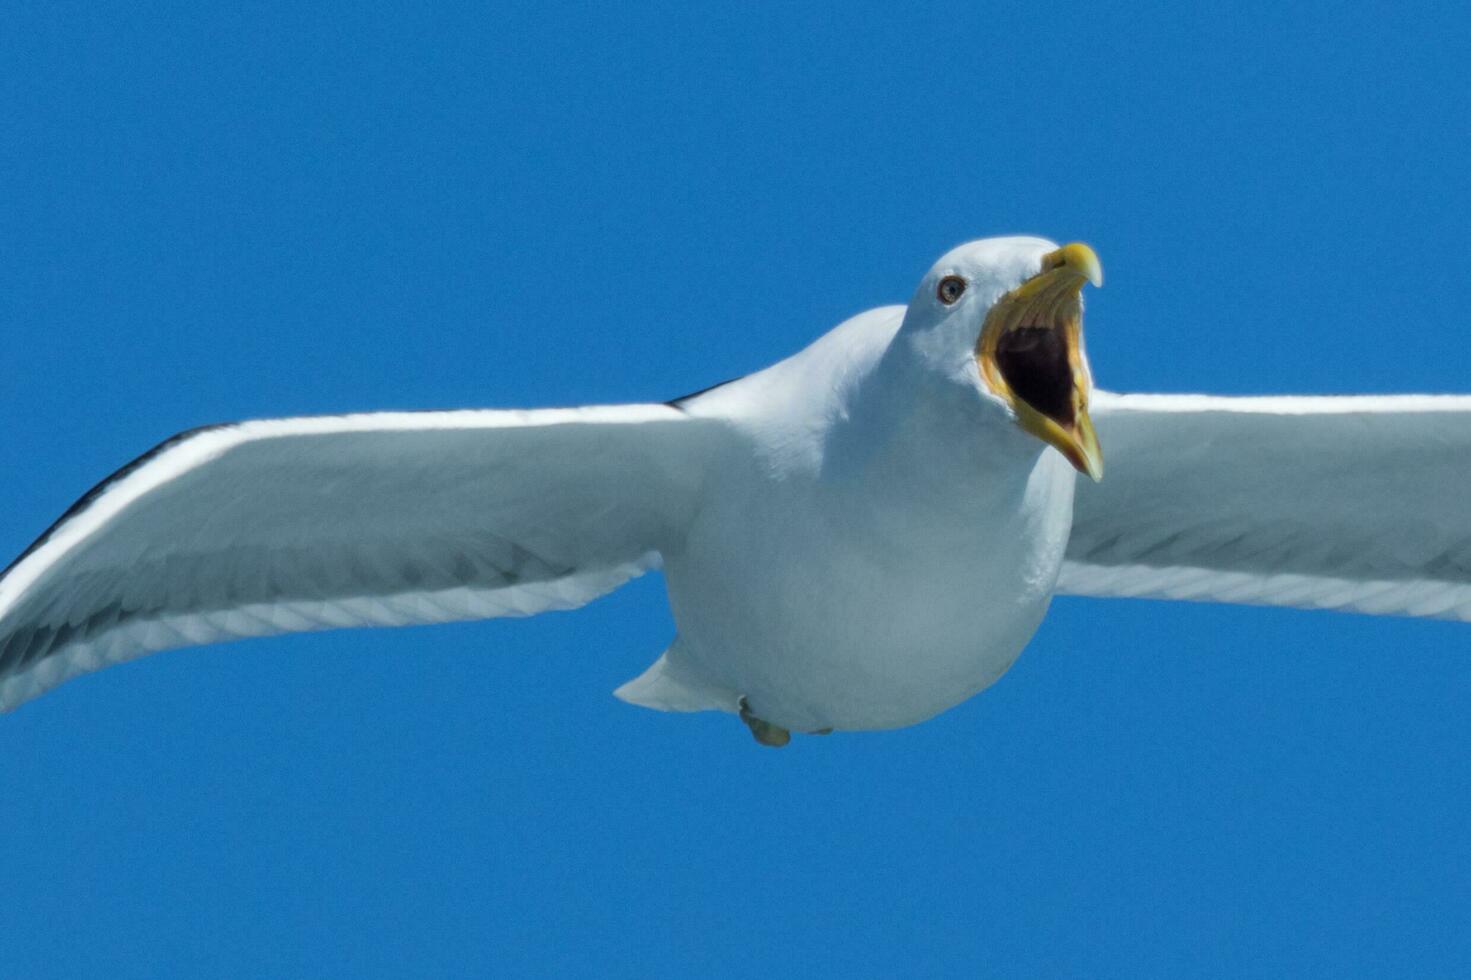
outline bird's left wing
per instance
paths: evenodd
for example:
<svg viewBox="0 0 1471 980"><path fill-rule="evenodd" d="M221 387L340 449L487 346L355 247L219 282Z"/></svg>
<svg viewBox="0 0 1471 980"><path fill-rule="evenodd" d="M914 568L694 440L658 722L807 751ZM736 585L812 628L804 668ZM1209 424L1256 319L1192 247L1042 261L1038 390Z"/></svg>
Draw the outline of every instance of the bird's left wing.
<svg viewBox="0 0 1471 980"><path fill-rule="evenodd" d="M1471 620L1471 396L1221 397L1174 395L1123 395L1095 392L1092 414L1107 465L1101 484L1078 481L1073 532L1057 590L1082 596L1133 596L1263 604Z"/></svg>
<svg viewBox="0 0 1471 980"><path fill-rule="evenodd" d="M659 550L678 540L694 508L720 426L661 404L572 409L390 413L254 421L195 430L169 440L97 486L0 575L0 710L12 707L75 675L155 650L256 635L354 625L390 625L518 615L581 605L657 563Z"/></svg>

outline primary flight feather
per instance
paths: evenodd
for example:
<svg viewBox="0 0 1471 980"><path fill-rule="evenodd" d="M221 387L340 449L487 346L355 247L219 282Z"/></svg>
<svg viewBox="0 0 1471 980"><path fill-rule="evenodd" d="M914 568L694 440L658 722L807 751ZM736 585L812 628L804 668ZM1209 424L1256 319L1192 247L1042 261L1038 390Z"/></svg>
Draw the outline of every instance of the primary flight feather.
<svg viewBox="0 0 1471 980"><path fill-rule="evenodd" d="M10 709L75 675L157 650L248 636L345 626L443 622L573 608L662 563L678 633L662 657L616 693L627 701L668 710L736 711L762 743L784 745L791 732L896 727L924 720L985 688L1009 667L1038 626L1054 593L1216 600L1471 620L1471 396L1221 398L1178 395L1116 395L1094 389L1083 343L1081 287L1102 277L1092 249L1027 237L972 241L940 258L907 304L862 313L770 369L668 404L523 411L391 413L255 421L196 430L168 441L93 488L0 576L0 708Z"/></svg>

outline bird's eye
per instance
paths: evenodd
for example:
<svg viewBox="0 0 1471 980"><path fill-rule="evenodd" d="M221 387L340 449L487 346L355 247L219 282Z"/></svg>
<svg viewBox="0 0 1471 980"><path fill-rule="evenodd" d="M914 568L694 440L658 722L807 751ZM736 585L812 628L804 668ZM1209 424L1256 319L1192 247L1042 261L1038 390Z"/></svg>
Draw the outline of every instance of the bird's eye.
<svg viewBox="0 0 1471 980"><path fill-rule="evenodd" d="M949 275L940 280L937 290L937 295L940 301L947 306L955 303L965 291L967 284L963 278L953 275Z"/></svg>

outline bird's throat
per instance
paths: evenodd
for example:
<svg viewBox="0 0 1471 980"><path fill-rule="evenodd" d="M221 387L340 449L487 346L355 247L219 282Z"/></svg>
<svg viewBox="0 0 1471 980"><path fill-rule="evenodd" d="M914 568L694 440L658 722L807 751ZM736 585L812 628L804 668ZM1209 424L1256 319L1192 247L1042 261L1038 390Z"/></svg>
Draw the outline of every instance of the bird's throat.
<svg viewBox="0 0 1471 980"><path fill-rule="evenodd" d="M1064 426L1071 426L1077 417L1073 397L1075 382L1067 341L1062 331L1040 326L1013 328L998 338L994 356L997 368L1012 393L1045 416Z"/></svg>

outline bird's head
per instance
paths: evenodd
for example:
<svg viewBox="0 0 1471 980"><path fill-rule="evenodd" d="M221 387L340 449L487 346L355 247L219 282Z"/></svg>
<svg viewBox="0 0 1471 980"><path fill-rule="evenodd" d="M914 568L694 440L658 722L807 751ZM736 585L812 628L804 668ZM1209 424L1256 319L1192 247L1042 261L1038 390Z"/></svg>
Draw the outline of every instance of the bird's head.
<svg viewBox="0 0 1471 980"><path fill-rule="evenodd" d="M903 330L916 354L953 380L976 389L981 397L1004 408L1017 426L1058 449L1081 472L1101 480L1102 457L1088 411L1092 380L1083 345L1081 289L1085 282L1102 285L1102 268L1092 248L1079 242L1062 246L1039 238L1009 237L978 240L959 246L940 258L923 278L906 311Z"/></svg>

